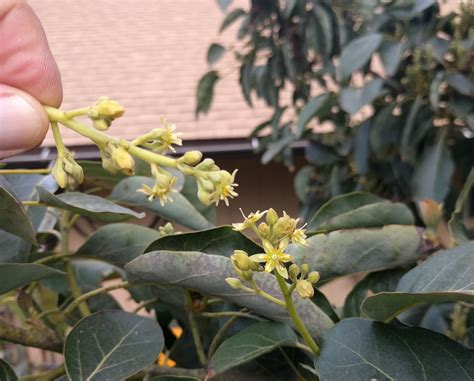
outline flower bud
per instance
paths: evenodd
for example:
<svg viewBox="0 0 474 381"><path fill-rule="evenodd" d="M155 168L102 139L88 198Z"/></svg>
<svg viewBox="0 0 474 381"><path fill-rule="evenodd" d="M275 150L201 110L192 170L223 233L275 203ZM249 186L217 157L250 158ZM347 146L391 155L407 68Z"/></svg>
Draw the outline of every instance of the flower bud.
<svg viewBox="0 0 474 381"><path fill-rule="evenodd" d="M299 268L296 264L291 264L288 271L291 279L295 280L297 278L300 273L300 269Z"/></svg>
<svg viewBox="0 0 474 381"><path fill-rule="evenodd" d="M240 289L244 287L240 279L234 278L228 277L230 278L226 278L225 280L229 285L230 286L234 289Z"/></svg>
<svg viewBox="0 0 474 381"><path fill-rule="evenodd" d="M435 230L443 215L443 208L442 204L438 204L435 200L431 199L424 199L418 203L419 210L421 219L422 219L426 226Z"/></svg>
<svg viewBox="0 0 474 381"><path fill-rule="evenodd" d="M197 195L199 200L205 205L210 205L212 202L210 195L210 193L201 187L199 187Z"/></svg>
<svg viewBox="0 0 474 381"><path fill-rule="evenodd" d="M269 233L269 226L264 222L263 222L259 224L258 229L258 233L261 239L262 238L267 238Z"/></svg>
<svg viewBox="0 0 474 381"><path fill-rule="evenodd" d="M301 279L297 281L295 290L297 291L298 295L302 298L311 298L314 294L314 290L313 286L309 281Z"/></svg>
<svg viewBox="0 0 474 381"><path fill-rule="evenodd" d="M232 262L236 268L237 268L242 271L248 271L250 268L250 260L247 253L245 251L239 250L234 250L234 254L231 256Z"/></svg>
<svg viewBox="0 0 474 381"><path fill-rule="evenodd" d="M245 271L242 271L240 275L243 280L248 281L252 280L253 276L253 271L249 270Z"/></svg>
<svg viewBox="0 0 474 381"><path fill-rule="evenodd" d="M115 119L123 116L125 111L124 107L120 105L117 101L112 100L106 97L100 97L97 103L97 110L100 117L106 117Z"/></svg>
<svg viewBox="0 0 474 381"><path fill-rule="evenodd" d="M318 282L320 278L320 276L319 272L315 271L313 271L309 273L307 279L310 283L314 284Z"/></svg>
<svg viewBox="0 0 474 381"><path fill-rule="evenodd" d="M100 131L104 131L108 129L111 125L111 120L110 120L106 118L102 118L100 119L93 119L93 127L98 130Z"/></svg>
<svg viewBox="0 0 474 381"><path fill-rule="evenodd" d="M197 169L205 171L209 171L215 169L216 166L214 160L213 160L209 158L205 158L201 163L196 166Z"/></svg>
<svg viewBox="0 0 474 381"><path fill-rule="evenodd" d="M210 181L200 177L199 182L206 191L210 193L214 191L215 188L213 183Z"/></svg>
<svg viewBox="0 0 474 381"><path fill-rule="evenodd" d="M202 157L202 153L199 151L193 150L195 151L189 151L184 154L182 158L183 162L186 164L193 166L197 164L201 159Z"/></svg>
<svg viewBox="0 0 474 381"><path fill-rule="evenodd" d="M266 220L268 224L268 225L273 226L278 220L278 216L276 212L273 208L269 208L266 215Z"/></svg>
<svg viewBox="0 0 474 381"><path fill-rule="evenodd" d="M112 159L116 167L120 169L124 174L129 175L133 175L135 168L135 162L132 156L128 153L126 149L122 147L118 147L112 151Z"/></svg>
<svg viewBox="0 0 474 381"><path fill-rule="evenodd" d="M263 271L263 267L257 262L250 260L249 266L250 270L255 271Z"/></svg>
<svg viewBox="0 0 474 381"><path fill-rule="evenodd" d="M67 186L68 180L68 176L64 169L63 168L63 164L61 159L58 159L55 163L55 164L51 172L52 175L59 186L59 187L64 188Z"/></svg>
<svg viewBox="0 0 474 381"><path fill-rule="evenodd" d="M309 271L309 265L306 263L301 265L301 274L303 277L306 276L306 275Z"/></svg>

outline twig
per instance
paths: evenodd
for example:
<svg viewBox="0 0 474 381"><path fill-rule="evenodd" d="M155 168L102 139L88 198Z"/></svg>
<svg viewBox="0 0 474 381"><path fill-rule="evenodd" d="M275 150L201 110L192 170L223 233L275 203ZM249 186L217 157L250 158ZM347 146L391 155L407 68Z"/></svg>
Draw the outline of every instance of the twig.
<svg viewBox="0 0 474 381"><path fill-rule="evenodd" d="M21 381L52 381L61 376L65 374L66 372L64 364L63 364L58 367L49 371L38 374L31 375L22 377L18 380Z"/></svg>
<svg viewBox="0 0 474 381"><path fill-rule="evenodd" d="M186 310L188 319L189 321L192 334L195 345L196 351L200 362L202 366L206 366L207 360L206 356L204 352L197 323L194 315L193 308L193 303L191 295L189 291L185 289L184 292L185 297L185 301L187 306Z"/></svg>
<svg viewBox="0 0 474 381"><path fill-rule="evenodd" d="M211 318L232 317L239 317L248 318L260 321L264 321L265 319L259 317L251 314L249 313L238 311L224 311L222 312L202 312L200 315L203 317Z"/></svg>
<svg viewBox="0 0 474 381"><path fill-rule="evenodd" d="M221 327L216 334L211 343L209 348L208 355L209 360L215 352L221 340L232 325L239 317L234 315L234 316L227 320Z"/></svg>

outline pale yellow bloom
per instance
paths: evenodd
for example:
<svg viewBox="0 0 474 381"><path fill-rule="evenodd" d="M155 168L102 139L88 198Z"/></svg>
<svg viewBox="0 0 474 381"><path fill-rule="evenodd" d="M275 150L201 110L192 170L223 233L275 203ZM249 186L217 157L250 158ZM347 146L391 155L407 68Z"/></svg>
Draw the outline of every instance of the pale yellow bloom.
<svg viewBox="0 0 474 381"><path fill-rule="evenodd" d="M234 223L232 224L233 228L233 230L238 231L242 231L252 226L257 222L264 216L266 212L262 212L258 211L254 213L250 213L247 217L244 213L241 208L240 211L243 217L244 217L244 221L241 223Z"/></svg>
<svg viewBox="0 0 474 381"><path fill-rule="evenodd" d="M182 140L180 137L183 133L175 133L176 125L168 123L164 117L160 117L160 121L163 127L161 134L157 139L162 143L156 147L156 151L164 152L169 150L173 152L176 152L173 145L177 145L182 146Z"/></svg>
<svg viewBox="0 0 474 381"><path fill-rule="evenodd" d="M252 255L250 259L256 262L265 262L265 271L271 273L275 269L280 275L286 279L288 279L288 272L284 264L285 263L292 261L292 257L288 254L284 253L284 251L288 245L288 239L284 239L280 241L278 248L275 248L270 242L266 240L262 240L263 246L266 253Z"/></svg>
<svg viewBox="0 0 474 381"><path fill-rule="evenodd" d="M220 178L219 182L215 186L215 190L210 194L210 198L211 202L215 203L217 206L221 200L225 202L226 206L229 206L229 198L232 198L238 196L238 193L233 190L239 185L234 182L237 171L236 169L231 175L228 171L220 171Z"/></svg>
<svg viewBox="0 0 474 381"><path fill-rule="evenodd" d="M155 184L152 188L144 184L143 188L136 190L149 196L148 199L151 202L154 198L158 198L162 207L168 202L172 202L174 200L170 196L170 192L176 192L174 188L176 181L176 177L170 177L170 180L166 183L155 182Z"/></svg>
<svg viewBox="0 0 474 381"><path fill-rule="evenodd" d="M307 246L309 245L306 239L307 237L305 233L304 226L302 228L296 229L295 229L291 235L291 240L293 244L298 244L303 246Z"/></svg>

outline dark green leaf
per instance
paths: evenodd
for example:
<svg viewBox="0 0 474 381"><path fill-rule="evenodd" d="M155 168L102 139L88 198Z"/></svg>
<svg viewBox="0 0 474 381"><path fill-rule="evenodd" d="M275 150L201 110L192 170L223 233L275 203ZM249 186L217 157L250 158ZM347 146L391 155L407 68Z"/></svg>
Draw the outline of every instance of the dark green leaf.
<svg viewBox="0 0 474 381"><path fill-rule="evenodd" d="M432 106L434 110L438 110L439 106L440 94L440 88L441 84L445 78L446 75L444 71L439 71L431 82L430 89L429 97L431 105Z"/></svg>
<svg viewBox="0 0 474 381"><path fill-rule="evenodd" d="M319 289L314 289L315 293L311 299L325 314L331 318L334 323L336 323L340 320L339 317L335 311L333 306L326 297Z"/></svg>
<svg viewBox="0 0 474 381"><path fill-rule="evenodd" d="M218 255L230 257L236 249L245 251L250 255L262 252L262 250L259 246L239 232L232 230L232 228L227 226L223 226L217 228L201 231L182 234L177 234L164 237L153 242L146 248L145 252L162 250L171 251L196 251L208 254Z"/></svg>
<svg viewBox="0 0 474 381"><path fill-rule="evenodd" d="M380 78L376 78L365 84L363 87L354 88L350 87L346 87L341 90L339 103L342 109L350 114L354 114L360 110L364 106L371 103L379 94L383 84L384 80Z"/></svg>
<svg viewBox="0 0 474 381"><path fill-rule="evenodd" d="M333 148L323 144L317 141L311 141L305 150L305 158L309 163L314 164L318 166L327 165L333 165L341 159L337 154Z"/></svg>
<svg viewBox="0 0 474 381"><path fill-rule="evenodd" d="M305 127L308 122L317 114L320 109L326 105L326 102L330 95L326 93L317 96L312 99L306 103L302 110L298 113L298 120L296 128L296 137L297 139L301 138Z"/></svg>
<svg viewBox="0 0 474 381"><path fill-rule="evenodd" d="M375 203L382 201L382 199L372 194L359 192L350 193L335 197L331 199L320 208L313 216L308 223L307 231L312 231L317 229L321 225L339 215L341 215L363 206Z"/></svg>
<svg viewBox="0 0 474 381"><path fill-rule="evenodd" d="M472 380L474 376L474 350L468 349L460 344L449 339L445 336L420 328L402 328L358 318L352 318L341 321L321 339L321 355L316 359L315 364L321 380L343 381L392 380L417 381L422 380L451 381Z"/></svg>
<svg viewBox="0 0 474 381"><path fill-rule="evenodd" d="M71 381L81 381L86 380L95 381L120 380L134 374L149 365L153 364L164 345L162 330L155 320L122 311L103 311L88 316L80 321L67 336L64 349L66 372Z"/></svg>
<svg viewBox="0 0 474 381"><path fill-rule="evenodd" d="M295 346L298 340L296 335L291 328L284 324L273 322L262 322L253 324L228 339L221 344L210 360L208 375L212 377L227 370L245 363L254 359L279 347L286 346Z"/></svg>
<svg viewBox="0 0 474 381"><path fill-rule="evenodd" d="M219 61L222 57L225 54L226 50L222 45L215 43L214 43L209 47L207 55L207 60L210 65L212 65Z"/></svg>
<svg viewBox="0 0 474 381"><path fill-rule="evenodd" d="M456 202L455 209L448 223L449 233L450 231L451 236L455 243L459 244L459 243L468 241L468 233L466 228L462 222L462 213L463 207L467 200L471 192L474 187L474 168L471 170L459 196Z"/></svg>
<svg viewBox="0 0 474 381"><path fill-rule="evenodd" d="M93 233L83 245L77 250L76 255L84 257L96 258L120 266L122 266L144 252L145 249L150 243L159 238L158 231L142 226L124 223L117 223L102 227Z"/></svg>
<svg viewBox="0 0 474 381"><path fill-rule="evenodd" d="M241 17L247 14L246 13L243 9L239 8L235 8L237 9L232 10L225 18L220 28L219 32L221 33L226 29L240 17Z"/></svg>
<svg viewBox="0 0 474 381"><path fill-rule="evenodd" d="M51 206L70 211L80 215L92 217L104 222L115 222L127 220L133 217L140 218L144 218L144 213L138 213L130 209L121 206L111 201L98 196L75 192L69 192L58 195L54 195L41 187L38 187L37 189L41 202Z"/></svg>
<svg viewBox="0 0 474 381"><path fill-rule="evenodd" d="M341 55L341 64L340 69L341 77L343 80L350 76L355 71L360 69L368 62L372 55L378 48L382 42L383 36L377 32L360 37L354 39L343 48Z"/></svg>
<svg viewBox="0 0 474 381"><path fill-rule="evenodd" d="M334 37L333 28L331 17L328 12L327 8L324 7L315 2L313 4L313 12L316 18L318 28L317 28L320 32L317 37L323 44L318 44L324 46L324 50L320 52L326 57L329 58L332 52L333 38Z"/></svg>
<svg viewBox="0 0 474 381"><path fill-rule="evenodd" d="M154 377L149 380L150 381L200 381L200 379L192 377L180 376L157 376L159 377Z"/></svg>
<svg viewBox="0 0 474 381"><path fill-rule="evenodd" d="M393 76L397 70L402 57L403 49L403 43L397 43L389 41L384 41L381 45L379 51L380 55L384 68L385 74L389 76Z"/></svg>
<svg viewBox="0 0 474 381"><path fill-rule="evenodd" d="M0 358L0 380L3 381L17 381L18 379L14 371L10 365L4 360Z"/></svg>
<svg viewBox="0 0 474 381"><path fill-rule="evenodd" d="M375 293L386 292L391 292L395 290L401 277L406 273L406 269L393 269L370 273L362 280L357 283L345 299L343 312L344 318L361 316L361 307L362 303L367 296L369 292Z"/></svg>
<svg viewBox="0 0 474 381"><path fill-rule="evenodd" d="M245 307L262 316L291 325L291 320L285 309L254 294L248 294L230 287L224 279L237 276L230 259L221 256L205 254L198 252L157 251L144 254L129 263L125 267L129 281L140 283L157 283L163 285L180 286L225 299L240 306ZM312 336L317 337L333 325L332 320L321 310L308 299L301 299L295 292L293 296L295 304L300 316L305 323ZM277 298L281 298L281 291L274 276L266 272L255 273L254 278L258 286L263 290Z"/></svg>
<svg viewBox="0 0 474 381"><path fill-rule="evenodd" d="M196 97L197 101L196 110L196 115L202 112L206 114L209 110L212 102L215 84L219 78L217 71L213 70L206 73L199 81L197 89Z"/></svg>
<svg viewBox="0 0 474 381"><path fill-rule="evenodd" d="M290 245L287 250L297 264L308 263L311 269L319 271L323 280L339 276L365 271L373 271L398 267L416 262L423 254L422 247L423 239L420 232L415 226L389 225L375 229L355 229L334 231L327 234L317 234L308 239L309 247L301 247Z"/></svg>
<svg viewBox="0 0 474 381"><path fill-rule="evenodd" d="M416 124L415 122L423 103L420 97L417 97L411 106L410 111L406 119L405 125L403 129L402 137L400 145L400 153L403 160L412 163L415 161L416 147L413 141L413 137L414 131Z"/></svg>
<svg viewBox="0 0 474 381"><path fill-rule="evenodd" d="M37 200L38 198L36 187L40 186L46 189L50 192L54 192L58 189L58 185L56 183L54 179L50 174L46 176L42 175L29 174L27 175L8 175L4 176L8 183L11 187L14 192L14 194L19 200L24 201Z"/></svg>
<svg viewBox="0 0 474 381"><path fill-rule="evenodd" d="M374 228L389 225L413 225L415 221L413 216L408 207L400 203L392 203L388 201L384 201L362 206L345 213L340 214L328 220L320 225L315 231L327 233L335 230L361 228Z"/></svg>
<svg viewBox="0 0 474 381"><path fill-rule="evenodd" d="M362 125L358 126L354 138L354 147L353 156L356 170L359 175L363 176L367 175L369 167L369 133L371 125L369 121L365 121Z"/></svg>
<svg viewBox="0 0 474 381"><path fill-rule="evenodd" d="M470 241L455 248L443 251L432 256L420 265L411 270L402 277L395 292L383 292L367 298L362 305L362 310L365 315L376 320L389 321L405 310L419 304L428 303L440 303L454 301L474 302L474 246L474 242Z"/></svg>
<svg viewBox="0 0 474 381"><path fill-rule="evenodd" d="M16 236L0 230L0 246L3 250L0 250L0 263L21 263L26 262L31 248L31 244Z"/></svg>
<svg viewBox="0 0 474 381"><path fill-rule="evenodd" d="M456 73L457 74L452 74L448 76L446 80L447 84L455 89L460 93L467 96L474 96L474 85L470 79L462 74Z"/></svg>
<svg viewBox="0 0 474 381"><path fill-rule="evenodd" d="M294 135L288 135L283 137L277 141L269 143L265 152L262 156L261 160L262 164L267 164L276 156L282 152L285 148L291 144L294 139Z"/></svg>
<svg viewBox="0 0 474 381"><path fill-rule="evenodd" d="M217 0L217 2L222 11L226 12L228 8L233 1L234 0Z"/></svg>
<svg viewBox="0 0 474 381"><path fill-rule="evenodd" d="M0 186L0 229L6 232L21 238L30 243L36 243L35 233L32 225L27 215L25 210L19 201L9 192L4 188Z"/></svg>
<svg viewBox="0 0 474 381"><path fill-rule="evenodd" d="M123 202L155 213L180 224L196 230L209 228L213 225L203 216L196 209L184 196L177 192L171 193L170 197L173 201L167 202L163 207L158 199L149 202L146 195L136 191L145 185L152 187L155 181L151 178L135 176L127 178L120 182L114 189L109 198L119 202Z"/></svg>
<svg viewBox="0 0 474 381"><path fill-rule="evenodd" d="M451 153L442 136L435 145L425 147L422 156L416 164L415 171L413 175L413 192L416 200L421 200L429 198L439 202L443 202L450 188L451 177L454 170L454 163L452 159Z"/></svg>
<svg viewBox="0 0 474 381"><path fill-rule="evenodd" d="M310 188L310 184L312 177L314 173L314 167L310 165L306 165L297 172L294 178L294 182L293 184L295 193L298 198L298 200L302 203L306 202L309 194L311 192Z"/></svg>
<svg viewBox="0 0 474 381"><path fill-rule="evenodd" d="M23 264L11 263L2 263L0 266L0 295L35 281L55 275L64 275L64 273L60 271L43 265L37 264L21 263Z"/></svg>

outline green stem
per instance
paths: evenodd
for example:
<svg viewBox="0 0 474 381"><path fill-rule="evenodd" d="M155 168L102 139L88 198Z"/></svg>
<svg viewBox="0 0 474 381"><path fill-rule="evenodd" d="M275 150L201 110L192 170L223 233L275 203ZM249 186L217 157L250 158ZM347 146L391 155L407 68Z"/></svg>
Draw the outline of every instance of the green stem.
<svg viewBox="0 0 474 381"><path fill-rule="evenodd" d="M119 284L107 286L102 287L83 294L78 297L74 300L68 306L63 312L63 314L65 317L72 313L76 308L81 306L88 299L95 296L117 289L124 289L129 287L132 285L126 281Z"/></svg>
<svg viewBox="0 0 474 381"><path fill-rule="evenodd" d="M219 344L224 336L228 330L234 323L238 318L240 316L234 316L227 320L221 327L216 334L211 343L209 348L208 355L209 360L215 352L218 347Z"/></svg>
<svg viewBox="0 0 474 381"><path fill-rule="evenodd" d="M72 119L79 116L87 116L89 112L90 108L91 107L84 107L86 108L81 108L64 112L66 118L68 119Z"/></svg>
<svg viewBox="0 0 474 381"><path fill-rule="evenodd" d="M70 255L69 248L69 221L70 213L66 211L63 211L60 222L62 252L61 254L66 257ZM77 299L81 296L82 292L79 287L76 280L73 267L70 259L65 259L65 264L68 282L70 287L72 296ZM81 303L79 307L81 313L83 317L90 315L91 313L86 303Z"/></svg>
<svg viewBox="0 0 474 381"><path fill-rule="evenodd" d="M200 314L202 317L211 318L235 317L240 317L252 319L260 321L264 321L266 319L263 319L252 314L238 311L225 311L221 312L204 312Z"/></svg>
<svg viewBox="0 0 474 381"><path fill-rule="evenodd" d="M19 381L52 381L65 374L66 372L64 364L63 364L58 367L49 371L42 373L23 377L19 378Z"/></svg>
<svg viewBox="0 0 474 381"><path fill-rule="evenodd" d="M51 122L59 123L73 130L83 136L87 137L93 141L99 146L104 146L111 143L120 144L122 140L117 139L79 122L73 119L69 119L64 112L55 108L47 106L43 106ZM134 146L130 144L127 151L132 155L137 157L150 163L154 163L163 166L176 168L177 164L175 159L162 155Z"/></svg>
<svg viewBox="0 0 474 381"><path fill-rule="evenodd" d="M242 287L243 290L253 292L261 296L274 303L283 307L287 307L286 306L285 302L277 298L276 298L259 288L253 279L250 282L252 289L250 289L246 287Z"/></svg>
<svg viewBox="0 0 474 381"><path fill-rule="evenodd" d="M314 340L309 333L306 327L302 321L298 313L294 304L287 284L284 278L276 271L274 271L274 275L276 276L278 283L284 297L286 305L286 308L296 328L310 348L315 356L319 355L320 350L318 346Z"/></svg>
<svg viewBox="0 0 474 381"><path fill-rule="evenodd" d="M207 360L202 344L198 327L197 322L194 315L193 308L194 307L193 302L191 295L189 291L185 289L184 292L185 297L186 307L187 316L189 321L192 334L195 345L196 351L200 362L203 367L206 367Z"/></svg>
<svg viewBox="0 0 474 381"><path fill-rule="evenodd" d="M42 203L38 201L23 201L21 202L23 206L49 206L46 204Z"/></svg>
<svg viewBox="0 0 474 381"><path fill-rule="evenodd" d="M59 261L60 260L67 259L73 256L73 254L53 254L55 255L48 256L40 259L34 262L36 264L42 264Z"/></svg>
<svg viewBox="0 0 474 381"><path fill-rule="evenodd" d="M44 169L4 169L0 170L0 175L12 175L31 174L48 174L52 171L51 170L46 168Z"/></svg>

